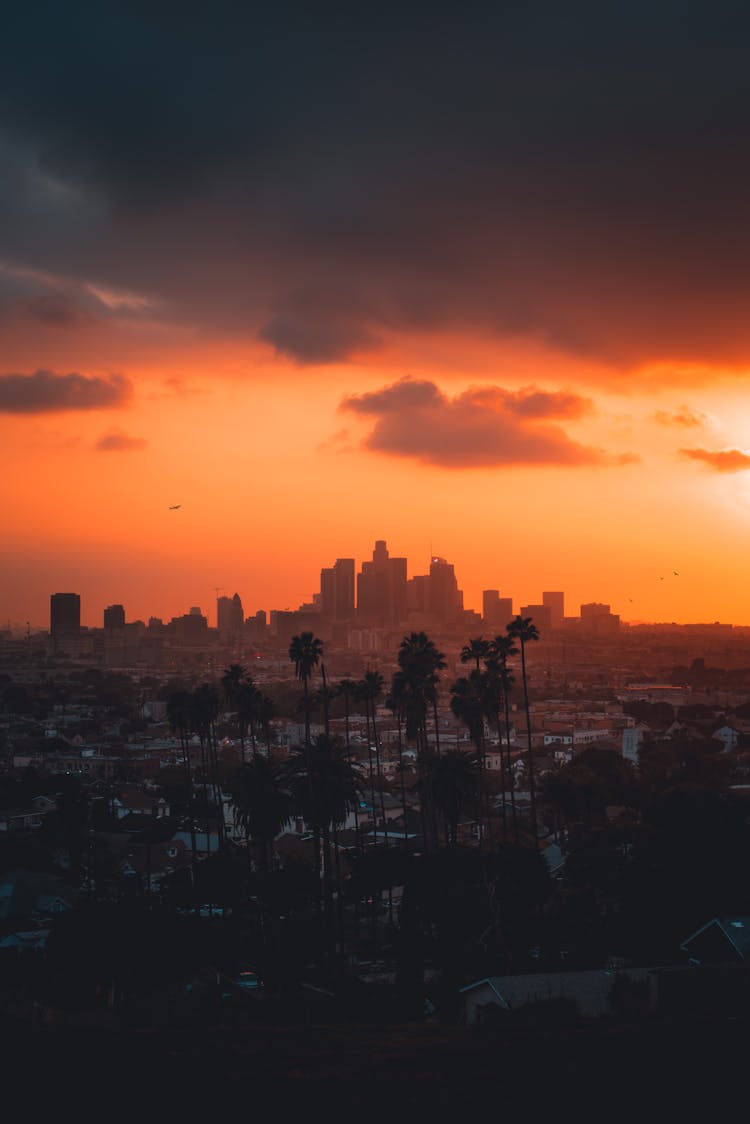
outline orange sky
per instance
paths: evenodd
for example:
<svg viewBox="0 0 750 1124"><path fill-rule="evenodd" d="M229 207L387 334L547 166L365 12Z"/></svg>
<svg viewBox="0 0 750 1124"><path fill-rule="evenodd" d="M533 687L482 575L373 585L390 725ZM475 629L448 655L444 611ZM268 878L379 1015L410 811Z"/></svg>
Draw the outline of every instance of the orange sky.
<svg viewBox="0 0 750 1124"><path fill-rule="evenodd" d="M67 5L15 5L0 38L0 474L0 620L47 625L51 592L80 592L84 624L100 625L105 604L122 601L130 620L212 608L214 587L241 594L246 611L297 606L317 590L320 570L340 556L369 557L376 538L423 573L432 550L454 563L467 607L479 608L482 588L498 588L519 607L549 589L565 589L569 614L591 599L606 602L626 620L750 622L750 585L745 578L750 514L749 351L750 14L739 5L667 3L431 6L429 20L407 3L362 6L192 5L107 6L71 0Z"/></svg>
<svg viewBox="0 0 750 1124"><path fill-rule="evenodd" d="M720 472L679 450L743 448L750 410L739 378L708 369L672 379L668 389L655 390L647 372L624 381L601 370L584 371L572 360L517 343L510 349L474 341L466 374L455 369L456 338L432 336L427 347L420 339L392 340L381 355L326 367L296 367L262 346L214 345L186 351L177 339L174 351L118 368L135 386L131 399L116 408L0 416L0 438L11 470L0 481L5 526L0 611L3 619L45 624L51 591L80 591L84 624L99 625L104 604L123 602L129 619L177 615L196 603L213 618L214 586L240 593L246 610L295 607L318 588L319 570L339 556L369 557L375 538L386 538L392 553L408 556L410 575L426 571L430 550L454 562L467 607L480 608L482 588L497 587L518 606L537 600L544 589L565 589L570 615L586 600L605 601L625 619L750 622L750 597L744 560L750 537L750 473ZM442 465L364 447L373 418L340 408L344 397L393 385L406 374L436 384L450 400L470 387L570 389L591 402L582 416L563 421L564 433L581 447L606 450L605 463ZM98 441L113 434L127 437L122 448L97 449Z"/></svg>

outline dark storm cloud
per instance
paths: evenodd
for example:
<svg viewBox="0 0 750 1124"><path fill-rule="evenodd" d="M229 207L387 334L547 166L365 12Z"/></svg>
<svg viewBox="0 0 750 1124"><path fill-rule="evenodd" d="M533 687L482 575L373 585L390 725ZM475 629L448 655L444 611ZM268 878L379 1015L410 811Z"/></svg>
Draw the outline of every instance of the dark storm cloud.
<svg viewBox="0 0 750 1124"><path fill-rule="evenodd" d="M0 236L10 258L130 291L156 293L172 318L211 331L254 333L300 362L334 361L377 344L383 333L436 327L533 338L623 367L653 358L744 360L750 343L744 312L750 293L750 204L745 187L750 169L749 9L731 3L680 4L657 0L611 5L591 3L422 5L196 4L23 4L6 14L0 48L0 125L9 175L0 178Z"/></svg>
<svg viewBox="0 0 750 1124"><path fill-rule="evenodd" d="M433 383L427 380L404 379L381 390L343 399L340 409L375 418L375 424L365 441L366 447L374 451L416 459L422 462L456 468L540 464L569 465L619 463L631 463L633 457L611 458L598 449L584 446L573 440L551 419L577 417L591 409L591 402L574 394L541 392L532 387L516 393L494 386L474 387L454 397L447 396Z"/></svg>
<svg viewBox="0 0 750 1124"><path fill-rule="evenodd" d="M120 430L115 429L107 432L97 442L95 447L97 451L106 452L136 451L147 447L148 443L146 439L137 437L131 436Z"/></svg>
<svg viewBox="0 0 750 1124"><path fill-rule="evenodd" d="M93 410L108 409L124 405L132 397L132 386L126 378L120 375L104 377L87 376L78 373L56 374L47 370L38 370L30 375L13 373L0 375L0 413L27 414L81 410Z"/></svg>
<svg viewBox="0 0 750 1124"><path fill-rule="evenodd" d="M718 450L699 448L684 448L679 451L683 457L697 461L714 471L722 473L733 473L750 469L750 455L738 449Z"/></svg>

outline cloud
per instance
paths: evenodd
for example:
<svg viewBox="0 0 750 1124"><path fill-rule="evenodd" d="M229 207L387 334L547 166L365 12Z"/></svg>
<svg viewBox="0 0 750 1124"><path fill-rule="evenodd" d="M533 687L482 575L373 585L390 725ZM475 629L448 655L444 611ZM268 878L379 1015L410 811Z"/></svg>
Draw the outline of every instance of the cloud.
<svg viewBox="0 0 750 1124"><path fill-rule="evenodd" d="M41 369L30 375L13 373L0 375L0 413L29 414L67 411L108 409L124 405L132 397L132 386L124 376L115 374L106 377L88 376L77 373L59 374Z"/></svg>
<svg viewBox="0 0 750 1124"><path fill-rule="evenodd" d="M105 452L120 451L133 451L145 448L148 444L146 439L130 436L121 430L113 429L104 434L97 442L95 447L97 451Z"/></svg>
<svg viewBox="0 0 750 1124"><path fill-rule="evenodd" d="M705 464L709 469L721 473L734 473L750 469L750 454L738 449L712 450L701 448L684 448L679 450L680 455L687 458Z"/></svg>
<svg viewBox="0 0 750 1124"><path fill-rule="evenodd" d="M345 397L339 409L375 419L374 426L365 440L365 446L373 451L415 459L424 463L455 467L467 467L547 464L566 465L618 463L601 450L582 445L572 439L551 419L579 417L593 409L591 401L569 392L546 392L530 386L514 392L495 386L475 386L453 397L446 395L432 381L406 378L377 391Z"/></svg>
<svg viewBox="0 0 750 1124"><path fill-rule="evenodd" d="M695 412L686 405L682 405L674 412L660 410L655 412L653 416L654 420L662 426L683 428L702 427L706 425L708 420L705 414Z"/></svg>
<svg viewBox="0 0 750 1124"><path fill-rule="evenodd" d="M46 325L58 327L69 327L80 323L84 318L81 312L71 300L63 294L52 292L40 294L26 299L20 299L17 303L17 312L20 317Z"/></svg>
<svg viewBox="0 0 750 1124"><path fill-rule="evenodd" d="M258 333L259 338L265 342L272 344L277 354L285 355L301 364L326 363L344 359L355 352L372 349L378 341L364 328L334 316L319 318L298 316L275 316L261 327Z"/></svg>
<svg viewBox="0 0 750 1124"><path fill-rule="evenodd" d="M171 321L202 334L262 339L300 363L340 362L397 333L440 331L497 339L521 337L625 370L647 363L744 365L750 344L746 307L750 229L746 192L750 163L746 139L750 94L743 48L750 30L750 11L744 5L682 5L678 21L672 0L633 0L625 6L574 0L569 4L432 5L429 20L404 3L324 6L313 21L298 0L261 5L214 4L207 22L200 5L182 4L177 23L169 4L154 3L145 22L140 6L81 3L45 6L41 35L38 4L15 5L0 40L4 136L0 137L0 241L10 259L42 274L71 276L107 322L145 316L141 292ZM320 302L297 294L332 293Z"/></svg>

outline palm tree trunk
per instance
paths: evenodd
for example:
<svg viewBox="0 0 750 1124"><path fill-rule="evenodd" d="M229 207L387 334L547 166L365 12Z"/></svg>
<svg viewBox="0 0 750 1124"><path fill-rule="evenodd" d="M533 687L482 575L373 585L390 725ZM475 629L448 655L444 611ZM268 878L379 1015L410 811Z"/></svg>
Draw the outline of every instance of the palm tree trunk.
<svg viewBox="0 0 750 1124"><path fill-rule="evenodd" d="M536 850L539 846L536 803L534 768L531 728L525 657L525 643L521 637L522 679L523 683L525 711L526 717L529 783L532 829Z"/></svg>
<svg viewBox="0 0 750 1124"><path fill-rule="evenodd" d="M511 806L511 813L514 837L514 842L517 846L520 840L519 835L519 830L514 787L514 779L512 775L512 762L510 748L510 717L508 692L504 688L503 695L506 738L506 753L508 785L510 794Z"/></svg>
<svg viewBox="0 0 750 1124"><path fill-rule="evenodd" d="M383 783L379 745L375 713L376 702L374 698L370 700L372 709L372 722L373 738L375 746L376 768L379 790L381 814L383 826L384 837L384 841L386 848L388 845L388 834L384 800Z"/></svg>

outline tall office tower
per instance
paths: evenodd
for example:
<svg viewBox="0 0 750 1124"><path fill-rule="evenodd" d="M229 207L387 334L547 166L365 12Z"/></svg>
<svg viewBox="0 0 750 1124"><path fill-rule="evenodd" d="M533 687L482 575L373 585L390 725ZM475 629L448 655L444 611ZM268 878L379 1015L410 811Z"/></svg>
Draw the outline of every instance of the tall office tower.
<svg viewBox="0 0 750 1124"><path fill-rule="evenodd" d="M463 593L458 589L454 566L442 558L433 557L430 564L429 579L429 610L439 621L447 623L457 621L463 609Z"/></svg>
<svg viewBox="0 0 750 1124"><path fill-rule="evenodd" d="M495 589L490 589L482 591L482 611L483 623L487 625L494 625L498 622L497 611L497 607L499 600L499 591Z"/></svg>
<svg viewBox="0 0 750 1124"><path fill-rule="evenodd" d="M513 605L512 598L501 598L497 590L485 590L483 594L483 625L501 632L513 618Z"/></svg>
<svg viewBox="0 0 750 1124"><path fill-rule="evenodd" d="M619 631L620 617L611 613L610 605L601 603L589 603L580 605L581 631L597 636L608 636Z"/></svg>
<svg viewBox="0 0 750 1124"><path fill-rule="evenodd" d="M217 627L221 638L229 640L241 637L243 629L244 619L243 607L239 594L235 593L232 598L224 596L217 598Z"/></svg>
<svg viewBox="0 0 750 1124"><path fill-rule="evenodd" d="M112 628L123 628L125 624L125 612L124 607L120 604L116 604L105 607L103 617L103 626L105 629Z"/></svg>
<svg viewBox="0 0 750 1124"><path fill-rule="evenodd" d="M56 593L51 595L50 604L50 633L54 639L65 633L78 633L80 629L80 595L73 593Z"/></svg>
<svg viewBox="0 0 750 1124"><path fill-rule="evenodd" d="M380 626L387 626L400 623L406 616L407 561L405 558L390 558L385 540L378 540L375 544L372 560L363 562L361 570L357 577L357 616L365 623Z"/></svg>
<svg viewBox="0 0 750 1124"><path fill-rule="evenodd" d="M556 631L563 628L564 620L564 592L560 591L552 592L548 591L542 593L542 604L550 609L551 629Z"/></svg>
<svg viewBox="0 0 750 1124"><path fill-rule="evenodd" d="M520 616L524 618L531 618L533 624L539 632L541 638L546 638L551 630L552 611L548 606L541 604L531 604L520 608Z"/></svg>
<svg viewBox="0 0 750 1124"><path fill-rule="evenodd" d="M320 600L322 615L329 620L351 620L354 614L355 568L354 559L337 559L334 567L321 569Z"/></svg>

